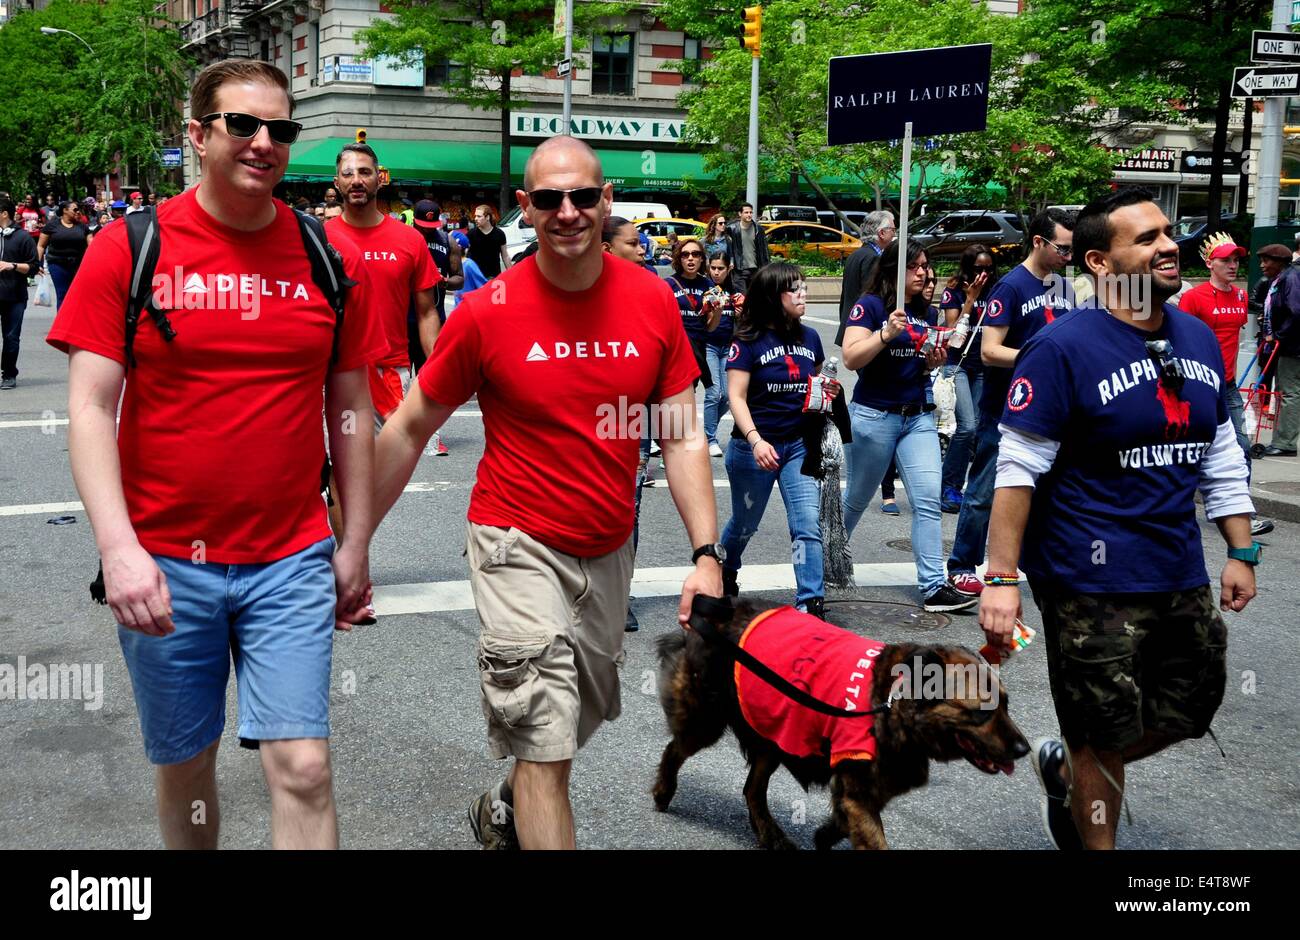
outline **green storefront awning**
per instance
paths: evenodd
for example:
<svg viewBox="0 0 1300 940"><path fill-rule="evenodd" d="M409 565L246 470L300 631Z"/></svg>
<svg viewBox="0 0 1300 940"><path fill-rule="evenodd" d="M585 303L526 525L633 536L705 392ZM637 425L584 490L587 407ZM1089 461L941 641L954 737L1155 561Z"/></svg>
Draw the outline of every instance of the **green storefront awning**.
<svg viewBox="0 0 1300 940"><path fill-rule="evenodd" d="M368 141L389 173L393 184L432 184L492 187L499 181L500 146L494 143L403 140L372 140ZM704 169L702 156L695 152L649 148L642 150L597 149L607 180L613 183L618 196L628 192L680 192L691 186L705 190L716 175ZM335 160L342 147L354 141L343 137L301 141L293 147L285 181L328 182L334 178ZM828 193L872 196L872 190L852 175L828 174L818 178L818 184ZM534 145L511 147L511 180L521 185L525 163ZM789 178L783 175L764 178L759 187L764 194L788 194ZM926 190L932 190L949 176L940 163L926 167ZM896 185L890 185L884 196L897 198ZM802 191L808 190L806 181L800 180Z"/></svg>
<svg viewBox="0 0 1300 940"><path fill-rule="evenodd" d="M395 184L411 183L493 185L499 180L500 145L489 143L396 140L388 141L371 139L370 143ZM607 180L613 183L618 191L635 190L679 191L689 182L699 185L712 179L712 174L704 172L700 155L688 152L654 150L638 151L598 150ZM335 160L342 147L353 141L349 138L328 138L296 144L291 153L285 181L328 181L334 178ZM525 164L534 147L513 146L511 150L511 179L521 184Z"/></svg>

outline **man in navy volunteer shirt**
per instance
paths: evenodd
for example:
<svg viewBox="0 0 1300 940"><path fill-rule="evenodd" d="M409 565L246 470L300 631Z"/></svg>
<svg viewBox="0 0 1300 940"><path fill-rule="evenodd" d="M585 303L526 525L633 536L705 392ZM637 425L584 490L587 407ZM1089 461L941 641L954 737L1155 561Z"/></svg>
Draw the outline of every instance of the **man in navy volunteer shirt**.
<svg viewBox="0 0 1300 940"><path fill-rule="evenodd" d="M999 442L998 420L1019 349L1038 331L1072 309L1075 301L1069 284L1057 274L1071 258L1073 214L1056 208L1036 215L1029 227L1030 244L1027 258L999 281L988 296L979 354L986 368L977 424L974 452L962 501L953 548L947 564L951 585L962 593L978 595L983 587L974 572L984 558Z"/></svg>
<svg viewBox="0 0 1300 940"><path fill-rule="evenodd" d="M1193 500L1198 487L1229 548L1218 608L1240 612L1254 595L1258 547L1251 542L1246 462L1219 390L1224 380L1220 346L1208 326L1164 302L1179 290L1178 248L1168 220L1146 190L1129 188L1095 201L1081 212L1073 243L1096 287L1096 298L1024 347L1006 398L981 623L992 645L1004 645L1020 612L1017 564L1023 566L1042 617L1050 683L1064 742L1042 738L1035 746L1035 768L1046 793L1044 821L1057 847L1114 848L1126 763L1146 757L1180 740L1204 735L1225 693L1227 633L1209 584Z"/></svg>

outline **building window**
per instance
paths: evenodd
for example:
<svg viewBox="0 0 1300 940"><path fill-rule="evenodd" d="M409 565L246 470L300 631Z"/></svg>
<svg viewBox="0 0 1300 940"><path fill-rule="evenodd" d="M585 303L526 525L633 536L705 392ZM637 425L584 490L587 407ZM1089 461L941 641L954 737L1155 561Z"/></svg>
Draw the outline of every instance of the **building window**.
<svg viewBox="0 0 1300 940"><path fill-rule="evenodd" d="M426 61L425 76L425 84L432 86L464 86L468 83L467 72L464 66L444 57L442 59Z"/></svg>
<svg viewBox="0 0 1300 940"><path fill-rule="evenodd" d="M683 59L699 61L703 56L703 47L701 41L687 36L684 40L684 46Z"/></svg>
<svg viewBox="0 0 1300 940"><path fill-rule="evenodd" d="M609 36L594 36L592 47L592 94L633 95L635 69L634 36L628 32Z"/></svg>

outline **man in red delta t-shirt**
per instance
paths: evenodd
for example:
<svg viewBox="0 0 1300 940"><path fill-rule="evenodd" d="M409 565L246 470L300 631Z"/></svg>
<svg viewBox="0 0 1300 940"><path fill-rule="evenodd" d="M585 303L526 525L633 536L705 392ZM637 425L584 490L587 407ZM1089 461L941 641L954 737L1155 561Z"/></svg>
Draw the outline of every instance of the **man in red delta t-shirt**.
<svg viewBox="0 0 1300 940"><path fill-rule="evenodd" d="M297 221L288 207L272 198L300 126L290 119L293 104L283 72L265 63L230 58L207 67L195 79L187 133L204 166L201 184L158 209L160 250L152 301L167 316L175 336L166 342L148 315L141 317L117 433L115 423L126 370L124 326L132 265L126 225L107 227L93 241L47 340L69 354L71 467L101 554L106 592L132 681L148 759L156 766L157 803L164 843L173 849L218 847L216 752L225 722L226 689L232 657L238 680L239 737L257 743L271 796L272 844L290 848L338 846L329 757L329 685L333 631L365 618L369 595L368 544L372 531L373 437L342 432L347 411L368 422L371 410L364 367L380 358L388 344L367 309L365 273L354 247L340 244L347 276L359 283L349 291L336 362L330 363L337 317L314 280ZM323 388L332 457L348 513L347 533L336 552L317 484L325 447L320 424ZM202 825L193 816L196 799L209 808Z"/></svg>
<svg viewBox="0 0 1300 940"><path fill-rule="evenodd" d="M1183 293L1179 300L1179 308L1211 326L1222 352L1225 381L1221 390L1221 396L1228 410L1238 441L1246 456L1248 469L1251 461L1249 439L1244 432L1244 411L1242 397L1237 386L1235 373L1237 362L1240 333L1248 318L1248 296L1245 290L1234 285L1240 258L1246 257L1246 250L1236 245L1225 232L1208 238L1202 246L1201 254L1210 272L1209 280ZM1275 527L1270 519L1252 518L1252 535L1266 534Z"/></svg>
<svg viewBox="0 0 1300 940"><path fill-rule="evenodd" d="M336 163L336 185L345 198L343 215L328 221L327 230L332 236L340 232L360 250L368 275L374 311L382 322L389 348L369 374L371 395L379 425L399 406L405 392L399 370L409 370L411 364L407 333L407 310L413 300L416 306L422 346L426 356L431 352L439 327L434 286L442 279L419 233L379 211L374 201L379 188L378 161L373 149L364 144L349 144L340 151Z"/></svg>
<svg viewBox="0 0 1300 940"><path fill-rule="evenodd" d="M602 252L601 233L614 195L591 148L572 137L554 137L535 149L526 166L519 204L538 234L539 252L500 275L493 288L469 294L449 319L412 392L385 427L378 443L376 503L381 515L395 503L419 459L423 445L459 404L477 392L487 439L470 504L467 561L482 630L480 644L481 693L492 755L517 758L507 780L474 802L470 823L483 847L573 848L575 836L567 783L573 755L600 725L620 714L618 676L632 569L633 488L646 401L670 415L657 428L674 498L690 536L696 567L683 586L679 617L685 624L694 594L722 595L721 562L711 470L692 391L698 370L673 297L662 281L633 264Z"/></svg>

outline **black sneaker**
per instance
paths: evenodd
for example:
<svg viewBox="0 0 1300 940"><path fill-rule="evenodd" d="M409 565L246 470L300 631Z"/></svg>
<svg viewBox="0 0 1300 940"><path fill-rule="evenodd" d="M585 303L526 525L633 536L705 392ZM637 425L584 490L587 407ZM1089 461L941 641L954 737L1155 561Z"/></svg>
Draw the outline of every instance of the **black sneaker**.
<svg viewBox="0 0 1300 940"><path fill-rule="evenodd" d="M16 379L12 377L6 378L0 381L0 389L5 390L11 390L16 388Z"/></svg>
<svg viewBox="0 0 1300 940"><path fill-rule="evenodd" d="M824 598L820 597L809 598L805 603L805 612L811 615L824 620L825 616Z"/></svg>
<svg viewBox="0 0 1300 940"><path fill-rule="evenodd" d="M1032 764L1036 775L1043 789L1043 796L1040 803L1042 820L1046 834L1054 847L1064 851L1076 851L1084 849L1069 807L1069 789L1060 777L1060 770L1066 760L1065 748L1060 740L1043 737L1034 742Z"/></svg>
<svg viewBox="0 0 1300 940"><path fill-rule="evenodd" d="M515 850L520 849L514 823L513 808L502 801L493 801L491 790L477 797L469 807L468 816L473 834L477 842L486 850Z"/></svg>
<svg viewBox="0 0 1300 940"><path fill-rule="evenodd" d="M923 607L926 612L954 612L968 609L978 605L980 599L978 595L973 596L956 591L952 586L944 584L925 599Z"/></svg>
<svg viewBox="0 0 1300 940"><path fill-rule="evenodd" d="M629 602L625 624L625 632L637 632L639 629L639 623Z"/></svg>
<svg viewBox="0 0 1300 940"><path fill-rule="evenodd" d="M1275 527L1273 520L1254 518L1251 524L1251 533L1252 537L1269 533L1273 531Z"/></svg>

